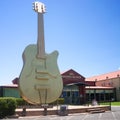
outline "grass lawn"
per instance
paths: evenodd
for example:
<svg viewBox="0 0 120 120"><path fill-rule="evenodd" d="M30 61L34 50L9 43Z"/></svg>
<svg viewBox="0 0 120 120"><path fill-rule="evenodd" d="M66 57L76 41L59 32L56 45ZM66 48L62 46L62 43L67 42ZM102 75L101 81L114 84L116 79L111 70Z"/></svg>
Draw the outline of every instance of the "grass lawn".
<svg viewBox="0 0 120 120"><path fill-rule="evenodd" d="M120 101L116 101L118 102L111 102L111 105L114 106L120 106ZM104 102L106 103L103 102L99 104L102 105L110 105L110 102Z"/></svg>
<svg viewBox="0 0 120 120"><path fill-rule="evenodd" d="M111 102L111 105L114 106L120 106L120 101L118 102Z"/></svg>

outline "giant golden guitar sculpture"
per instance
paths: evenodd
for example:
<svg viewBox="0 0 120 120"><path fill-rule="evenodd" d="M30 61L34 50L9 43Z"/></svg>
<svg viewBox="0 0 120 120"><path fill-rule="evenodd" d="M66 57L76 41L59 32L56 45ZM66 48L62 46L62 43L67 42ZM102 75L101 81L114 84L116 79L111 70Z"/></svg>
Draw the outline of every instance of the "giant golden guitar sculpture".
<svg viewBox="0 0 120 120"><path fill-rule="evenodd" d="M62 80L58 67L57 62L58 52L56 51L50 54L45 53L44 36L44 28L43 15L45 12L45 6L43 3L39 2L34 2L33 5L34 5L34 9L38 14L38 36L37 45L28 45L25 49L23 53L23 68L20 75L19 80L19 86L20 92L22 97L30 103L35 104L47 104L52 102L59 98L60 94L61 95L63 87L63 83Z"/></svg>

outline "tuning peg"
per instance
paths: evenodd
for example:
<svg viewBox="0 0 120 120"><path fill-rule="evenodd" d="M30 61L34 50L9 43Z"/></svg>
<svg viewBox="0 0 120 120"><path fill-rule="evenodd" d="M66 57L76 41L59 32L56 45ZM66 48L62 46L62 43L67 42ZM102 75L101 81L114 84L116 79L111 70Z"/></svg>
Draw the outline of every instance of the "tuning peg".
<svg viewBox="0 0 120 120"><path fill-rule="evenodd" d="M33 7L33 11L34 9L37 13L38 9L38 2L33 2L32 5Z"/></svg>
<svg viewBox="0 0 120 120"><path fill-rule="evenodd" d="M32 9L35 10L35 3L33 1L32 5Z"/></svg>
<svg viewBox="0 0 120 120"><path fill-rule="evenodd" d="M35 3L32 3L32 8L35 12L36 11L35 8Z"/></svg>
<svg viewBox="0 0 120 120"><path fill-rule="evenodd" d="M45 13L46 11L46 7L43 3L42 10L42 12Z"/></svg>

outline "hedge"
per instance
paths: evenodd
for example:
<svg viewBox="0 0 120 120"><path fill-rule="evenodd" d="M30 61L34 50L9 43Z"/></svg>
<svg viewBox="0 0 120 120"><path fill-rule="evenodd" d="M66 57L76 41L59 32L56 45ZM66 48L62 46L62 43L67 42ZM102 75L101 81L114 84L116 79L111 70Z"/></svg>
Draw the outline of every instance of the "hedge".
<svg viewBox="0 0 120 120"><path fill-rule="evenodd" d="M17 106L21 106L28 105L32 106L32 104L28 103L28 102L21 98L16 98ZM57 100L49 104L51 105L64 104L64 98L58 98ZM34 106L34 105L33 104L33 106Z"/></svg>
<svg viewBox="0 0 120 120"><path fill-rule="evenodd" d="M0 119L3 118L5 118L7 116L14 115L15 113L15 111L16 107L21 106L28 105L32 105L26 102L26 101L21 98L6 97L0 97ZM57 98L59 99L50 104L55 105L60 104L64 104L64 99L62 98Z"/></svg>
<svg viewBox="0 0 120 120"><path fill-rule="evenodd" d="M24 99L20 98L16 98L17 107L18 106L23 106L28 104Z"/></svg>
<svg viewBox="0 0 120 120"><path fill-rule="evenodd" d="M64 98L58 98L57 100L49 104L54 104L55 105L60 104L64 104Z"/></svg>
<svg viewBox="0 0 120 120"><path fill-rule="evenodd" d="M15 114L15 110L17 105L16 102L15 98L9 97L3 97L1 98L0 99L0 119L5 117L8 116Z"/></svg>

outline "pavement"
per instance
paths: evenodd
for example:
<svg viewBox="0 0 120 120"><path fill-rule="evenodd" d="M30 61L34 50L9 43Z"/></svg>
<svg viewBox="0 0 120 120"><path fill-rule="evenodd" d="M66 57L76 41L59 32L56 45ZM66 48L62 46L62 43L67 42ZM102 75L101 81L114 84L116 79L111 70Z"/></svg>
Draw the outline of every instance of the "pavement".
<svg viewBox="0 0 120 120"><path fill-rule="evenodd" d="M107 111L103 113L98 113L92 114L88 113L84 113L70 114L67 116L50 115L44 116L32 116L20 117L17 119L13 119L14 120L21 120L19 119L24 120L120 120L120 107L111 107L111 111ZM11 120L11 119L7 119L7 120Z"/></svg>

